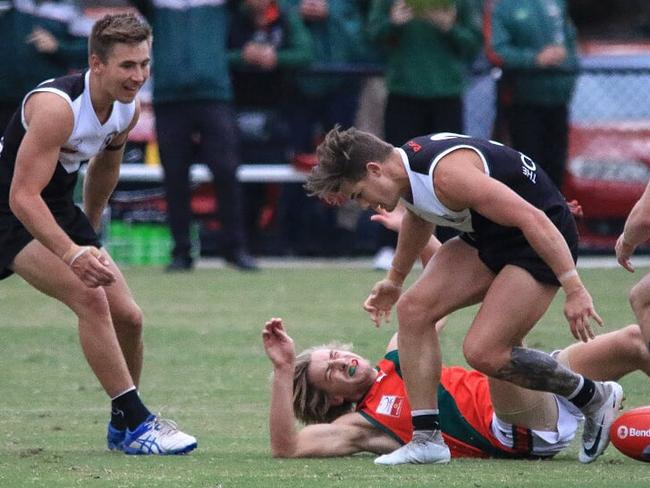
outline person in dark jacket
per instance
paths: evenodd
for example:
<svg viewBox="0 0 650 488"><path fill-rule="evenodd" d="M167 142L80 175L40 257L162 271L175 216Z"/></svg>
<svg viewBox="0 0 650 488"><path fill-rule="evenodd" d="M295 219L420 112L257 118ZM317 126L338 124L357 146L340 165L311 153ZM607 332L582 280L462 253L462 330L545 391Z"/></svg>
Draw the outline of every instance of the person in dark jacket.
<svg viewBox="0 0 650 488"><path fill-rule="evenodd" d="M191 251L190 228L191 221L189 167L192 162L204 162L213 174L222 229L224 256L227 262L242 270L257 270L257 264L248 252L243 222L243 207L241 187L236 174L240 162L239 135L234 111L232 87L229 73L227 44L230 25L230 12L226 0L209 0L197 3L184 0L132 0L132 4L148 19L156 33L156 39L153 45L154 81L153 97L157 136L164 176L169 224L174 242L171 262L167 271L190 271L194 265Z"/></svg>

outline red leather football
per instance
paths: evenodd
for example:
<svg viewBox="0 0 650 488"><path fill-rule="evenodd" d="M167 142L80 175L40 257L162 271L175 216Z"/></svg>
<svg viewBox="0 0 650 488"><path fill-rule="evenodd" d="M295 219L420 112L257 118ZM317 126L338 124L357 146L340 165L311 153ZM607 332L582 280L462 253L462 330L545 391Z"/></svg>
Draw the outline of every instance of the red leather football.
<svg viewBox="0 0 650 488"><path fill-rule="evenodd" d="M628 456L639 461L650 462L650 406L631 409L625 412L618 417L611 426L610 433L610 438L612 443L619 451Z"/></svg>

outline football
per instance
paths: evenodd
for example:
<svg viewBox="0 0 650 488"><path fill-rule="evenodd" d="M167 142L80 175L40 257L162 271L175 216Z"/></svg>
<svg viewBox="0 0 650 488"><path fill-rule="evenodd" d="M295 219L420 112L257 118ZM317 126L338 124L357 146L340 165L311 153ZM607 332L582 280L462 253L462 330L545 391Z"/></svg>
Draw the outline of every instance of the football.
<svg viewBox="0 0 650 488"><path fill-rule="evenodd" d="M613 445L622 453L634 459L645 462L650 462L650 406L646 406L632 409L621 414L613 423L610 430L610 438Z"/></svg>

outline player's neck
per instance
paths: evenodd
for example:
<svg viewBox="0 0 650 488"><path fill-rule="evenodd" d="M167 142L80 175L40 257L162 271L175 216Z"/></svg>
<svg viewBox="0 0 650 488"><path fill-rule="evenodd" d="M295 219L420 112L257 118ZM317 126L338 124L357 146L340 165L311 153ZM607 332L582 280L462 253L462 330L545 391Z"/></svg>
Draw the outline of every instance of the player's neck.
<svg viewBox="0 0 650 488"><path fill-rule="evenodd" d="M100 80L91 73L89 78L90 90L90 97L93 108L100 123L104 124L110 116L113 108L114 98L106 92L103 88Z"/></svg>
<svg viewBox="0 0 650 488"><path fill-rule="evenodd" d="M397 185L401 197L405 197L411 194L411 190L410 181L402 160L402 156L399 150L395 148L390 155L388 160L390 175Z"/></svg>

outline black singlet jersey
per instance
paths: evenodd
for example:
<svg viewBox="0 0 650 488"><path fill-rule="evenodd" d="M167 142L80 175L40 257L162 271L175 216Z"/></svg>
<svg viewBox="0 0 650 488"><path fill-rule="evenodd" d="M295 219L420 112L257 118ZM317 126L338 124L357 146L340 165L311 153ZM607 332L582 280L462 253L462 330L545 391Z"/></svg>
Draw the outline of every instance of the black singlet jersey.
<svg viewBox="0 0 650 488"><path fill-rule="evenodd" d="M465 209L457 212L445 207L436 196L433 185L434 169L441 158L457 149L471 149L482 159L485 173L504 184L528 202L546 213L556 225L565 219L573 219L563 196L544 171L527 156L515 150L497 142L473 138L464 135L448 133L440 133L416 138L409 141L398 150L402 156L402 160L410 181L412 193L411 199L402 199L405 206L425 220L436 224L455 228L463 232L480 246L493 245L505 240L525 240L520 228L501 226L471 209Z"/></svg>
<svg viewBox="0 0 650 488"><path fill-rule="evenodd" d="M18 149L26 132L26 122L24 118L24 106L27 99L33 94L39 92L48 92L57 94L68 102L74 114L74 127L69 139L60 151L57 166L51 179L41 194L50 209L54 210L73 205L73 193L77 180L80 165L104 150L114 136L127 129L133 119L135 111L135 102L127 103L114 102L110 117L102 124L98 119L91 102L89 84L89 71L45 81L25 96L21 105L10 121L0 142L0 214L11 214L8 202L11 183ZM57 120L52 120L52 125L56 124Z"/></svg>

